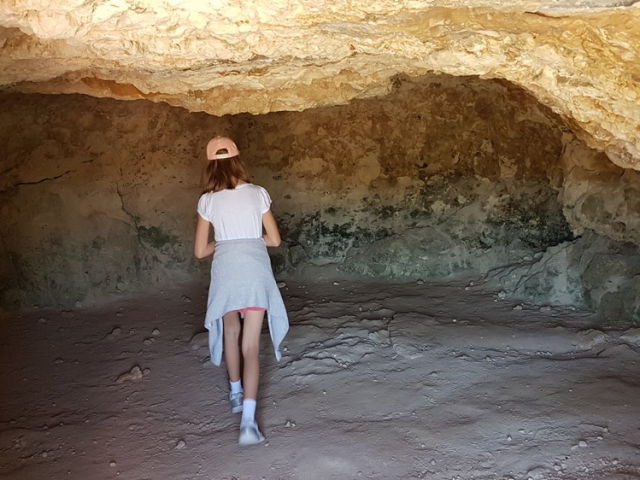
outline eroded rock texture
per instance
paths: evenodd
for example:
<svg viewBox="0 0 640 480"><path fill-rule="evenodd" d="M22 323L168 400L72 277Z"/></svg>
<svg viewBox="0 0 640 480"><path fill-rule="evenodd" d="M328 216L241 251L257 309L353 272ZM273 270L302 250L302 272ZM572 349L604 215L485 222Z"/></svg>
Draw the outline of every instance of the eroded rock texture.
<svg viewBox="0 0 640 480"><path fill-rule="evenodd" d="M0 3L0 149L0 284L3 306L66 303L189 279L206 273L206 266L191 259L191 240L204 143L215 132L235 135L256 178L271 191L287 245L273 255L275 269L283 274L301 273L308 265L337 264L346 273L369 276L438 278L461 274L497 272L492 278L508 292L540 301L583 304L600 310L604 317L638 318L634 279L640 224L640 13L637 1L601 0L506 1L502 0L258 0L252 1L24 0ZM127 103L76 96L48 97L40 94L77 93L122 100L151 100Z"/></svg>
<svg viewBox="0 0 640 480"><path fill-rule="evenodd" d="M522 87L560 116L583 142L604 152L619 166L640 170L640 86L640 11L636 1L592 0L507 1L503 0L256 0L188 1L25 0L0 3L0 84L15 91L53 93L72 92L122 99L152 99L218 115L250 112L297 111L314 107L343 104L352 99L386 94L393 88L390 79L399 74L421 76L431 72L505 80Z"/></svg>
<svg viewBox="0 0 640 480"><path fill-rule="evenodd" d="M440 278L464 274L480 275L501 266L536 262L550 246L563 245L594 229L605 242L617 240L640 244L637 203L629 202L640 185L637 172L605 162L606 170L598 170L603 155L581 142L553 112L517 86L505 82L431 74L420 78L395 77L393 91L384 98L354 100L347 105L255 116L247 114L217 117L144 101L123 102L78 96L3 94L0 98L0 144L3 148L0 194L2 305L63 304L100 299L111 293L136 291L207 276L208 265L191 257L200 172L205 164L204 145L213 134L230 134L236 139L255 180L270 191L286 245L271 256L280 275L303 275L309 265L337 264L344 273L389 278ZM583 303L597 309L602 297L561 297L565 303ZM540 290L523 293L543 303ZM555 300L554 293L548 290L545 301ZM583 288L580 273L575 288Z"/></svg>

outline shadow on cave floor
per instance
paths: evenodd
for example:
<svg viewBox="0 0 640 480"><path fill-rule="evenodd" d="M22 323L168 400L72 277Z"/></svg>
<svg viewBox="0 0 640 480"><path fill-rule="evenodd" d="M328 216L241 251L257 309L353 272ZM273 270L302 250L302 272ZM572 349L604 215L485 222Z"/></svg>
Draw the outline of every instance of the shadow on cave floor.
<svg viewBox="0 0 640 480"><path fill-rule="evenodd" d="M260 447L241 448L236 444L239 416L228 413L226 373L211 366L202 333L206 291L197 286L85 309L4 314L0 339L0 478L21 479L302 479L621 479L640 478L640 363L638 330L598 330L591 314L566 308L541 308L498 299L495 294L461 284L371 284L335 281L301 284L290 280L283 289L292 327L284 345L282 363L276 363L266 329L263 333L263 372L258 417L268 442Z"/></svg>

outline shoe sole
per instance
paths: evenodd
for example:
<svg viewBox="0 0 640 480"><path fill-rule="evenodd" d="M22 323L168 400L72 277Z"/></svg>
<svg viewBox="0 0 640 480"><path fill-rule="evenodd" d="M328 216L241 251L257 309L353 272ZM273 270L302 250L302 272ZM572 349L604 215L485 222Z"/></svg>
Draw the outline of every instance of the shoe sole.
<svg viewBox="0 0 640 480"><path fill-rule="evenodd" d="M243 405L238 405L240 406L232 407L231 411L233 414L240 413L243 411Z"/></svg>

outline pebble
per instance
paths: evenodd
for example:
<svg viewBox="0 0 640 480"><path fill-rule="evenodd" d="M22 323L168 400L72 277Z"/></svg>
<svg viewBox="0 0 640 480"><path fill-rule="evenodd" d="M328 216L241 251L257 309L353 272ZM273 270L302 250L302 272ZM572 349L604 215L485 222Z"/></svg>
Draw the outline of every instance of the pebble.
<svg viewBox="0 0 640 480"><path fill-rule="evenodd" d="M153 343L154 339L152 338L148 338L143 341L144 346L145 345L149 345Z"/></svg>
<svg viewBox="0 0 640 480"><path fill-rule="evenodd" d="M185 303L190 303L192 302L191 298L187 297L189 296L183 295L182 297L182 301Z"/></svg>
<svg viewBox="0 0 640 480"><path fill-rule="evenodd" d="M122 383L126 381L137 381L143 379L143 373L140 367L136 365L131 370L131 371L121 375L116 381L116 383Z"/></svg>
<svg viewBox="0 0 640 480"><path fill-rule="evenodd" d="M336 281L335 282L334 280L333 285L336 286L340 285L340 283Z"/></svg>
<svg viewBox="0 0 640 480"><path fill-rule="evenodd" d="M277 287L280 289L286 287L286 283L283 281L279 282L277 282Z"/></svg>
<svg viewBox="0 0 640 480"><path fill-rule="evenodd" d="M290 428L292 424L291 423L288 419L285 424L286 429L287 428Z"/></svg>
<svg viewBox="0 0 640 480"><path fill-rule="evenodd" d="M521 305L517 305L513 307L513 310L523 310L523 306Z"/></svg>
<svg viewBox="0 0 640 480"><path fill-rule="evenodd" d="M511 435L508 435L507 437L507 441L510 442L512 441L512 439Z"/></svg>
<svg viewBox="0 0 640 480"><path fill-rule="evenodd" d="M586 448L588 445L586 441L579 441L579 447L584 448Z"/></svg>
<svg viewBox="0 0 640 480"><path fill-rule="evenodd" d="M47 323L47 319L43 317L40 317L38 321L43 324Z"/></svg>
<svg viewBox="0 0 640 480"><path fill-rule="evenodd" d="M544 306L539 308L540 312L551 312L552 308L549 306Z"/></svg>
<svg viewBox="0 0 640 480"><path fill-rule="evenodd" d="M109 464L110 467L116 467L117 465L115 461L111 461Z"/></svg>
<svg viewBox="0 0 640 480"><path fill-rule="evenodd" d="M112 330L111 335L116 336L120 335L122 331L120 327L117 327Z"/></svg>
<svg viewBox="0 0 640 480"><path fill-rule="evenodd" d="M186 442L183 440L179 440L176 445L175 448L179 450L184 449L186 446Z"/></svg>
<svg viewBox="0 0 640 480"><path fill-rule="evenodd" d="M82 305L80 301L76 301L75 304L75 308L81 308Z"/></svg>
<svg viewBox="0 0 640 480"><path fill-rule="evenodd" d="M155 336L161 335L160 334L160 330L156 328L150 333Z"/></svg>
<svg viewBox="0 0 640 480"><path fill-rule="evenodd" d="M421 279L417 280L416 284L419 285L423 285L424 283L425 282Z"/></svg>

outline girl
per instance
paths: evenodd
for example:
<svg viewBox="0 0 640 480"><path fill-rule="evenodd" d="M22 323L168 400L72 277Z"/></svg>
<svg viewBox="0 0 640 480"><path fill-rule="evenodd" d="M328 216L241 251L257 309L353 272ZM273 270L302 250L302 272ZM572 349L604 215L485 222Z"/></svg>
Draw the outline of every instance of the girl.
<svg viewBox="0 0 640 480"><path fill-rule="evenodd" d="M283 301L275 281L266 247L278 247L281 242L279 231L270 208L271 200L265 188L250 183L245 165L239 157L239 150L231 138L215 137L207 145L208 164L203 175L203 193L198 203L198 219L195 238L194 252L197 259L213 255L205 325L209 332L209 343L212 364L220 366L223 350L230 383L230 405L233 413L242 412L239 440L240 445L258 444L265 440L255 420L255 414L259 380L259 344L264 315L267 310L269 328L277 361L281 358L280 345L288 330L288 319ZM242 354L244 362L242 381L240 375L240 357L239 340L241 331L240 314L244 317L242 329ZM209 241L210 225L214 229L215 241Z"/></svg>

